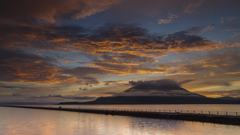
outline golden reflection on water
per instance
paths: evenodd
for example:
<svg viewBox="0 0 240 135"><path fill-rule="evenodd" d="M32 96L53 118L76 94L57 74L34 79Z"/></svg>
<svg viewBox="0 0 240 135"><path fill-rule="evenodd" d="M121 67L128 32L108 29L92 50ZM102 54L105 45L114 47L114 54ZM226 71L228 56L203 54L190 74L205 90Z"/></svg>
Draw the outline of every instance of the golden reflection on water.
<svg viewBox="0 0 240 135"><path fill-rule="evenodd" d="M238 126L223 125L206 123L194 122L178 121L174 120L152 119L132 117L122 116L116 116L96 114L85 113L69 112L60 111L44 110L31 109L17 108L10 108L0 107L0 135L194 135L206 135L204 134L213 135L240 134L240 127Z"/></svg>

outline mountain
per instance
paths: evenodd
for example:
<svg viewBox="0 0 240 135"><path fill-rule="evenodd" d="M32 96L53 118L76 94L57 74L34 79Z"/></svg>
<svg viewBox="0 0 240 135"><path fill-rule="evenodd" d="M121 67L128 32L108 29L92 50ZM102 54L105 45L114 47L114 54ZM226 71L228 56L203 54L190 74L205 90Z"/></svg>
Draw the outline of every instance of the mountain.
<svg viewBox="0 0 240 135"><path fill-rule="evenodd" d="M168 97L160 96L117 96L115 97L100 97L98 98L94 101L78 103L74 103L77 104L240 104L240 101L230 100L217 99L213 98L201 97L177 97L172 96ZM62 102L58 104L70 104L72 103L66 102Z"/></svg>
<svg viewBox="0 0 240 135"><path fill-rule="evenodd" d="M134 86L126 90L121 93L118 93L110 97L100 97L93 101L88 102L76 103L74 104L240 104L240 101L223 99L209 98L199 94L191 92L181 87L181 84L176 82L176 81L165 79L161 79L163 80L151 81L147 81L129 82L129 83ZM68 102L67 102L63 102L59 104L72 104Z"/></svg>

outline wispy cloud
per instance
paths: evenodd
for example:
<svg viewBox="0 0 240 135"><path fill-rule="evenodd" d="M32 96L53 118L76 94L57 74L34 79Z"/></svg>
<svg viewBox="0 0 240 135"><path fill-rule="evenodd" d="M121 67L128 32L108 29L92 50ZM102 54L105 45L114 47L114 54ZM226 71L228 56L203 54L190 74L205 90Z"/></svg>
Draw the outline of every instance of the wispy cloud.
<svg viewBox="0 0 240 135"><path fill-rule="evenodd" d="M231 21L237 19L237 17L230 16L228 17L222 17L221 19L221 23L223 23L225 21Z"/></svg>
<svg viewBox="0 0 240 135"><path fill-rule="evenodd" d="M197 0L199 1L194 1L187 6L184 10L184 12L189 14L196 13L196 11L197 13L196 8L201 6L204 2L206 0Z"/></svg>
<svg viewBox="0 0 240 135"><path fill-rule="evenodd" d="M173 18L178 18L178 16L171 13L169 13L169 17L166 19L158 19L158 24L166 24L170 23L175 19Z"/></svg>

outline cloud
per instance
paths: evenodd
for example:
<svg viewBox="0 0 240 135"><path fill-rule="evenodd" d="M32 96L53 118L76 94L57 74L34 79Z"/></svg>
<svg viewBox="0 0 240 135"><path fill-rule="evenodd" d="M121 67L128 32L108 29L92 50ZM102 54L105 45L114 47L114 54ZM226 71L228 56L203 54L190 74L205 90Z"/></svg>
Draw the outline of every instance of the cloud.
<svg viewBox="0 0 240 135"><path fill-rule="evenodd" d="M0 86L1 88L14 89L26 89L30 87L18 86L14 86L10 85L12 86L3 84L1 85Z"/></svg>
<svg viewBox="0 0 240 135"><path fill-rule="evenodd" d="M233 49L228 49L226 52L217 50L208 52L206 56L205 54L205 58L198 60L194 63L187 63L168 65L161 65L160 67L164 68L169 71L167 75L180 75L187 74L191 75L195 74L204 76L209 77L214 77L216 76L228 74L229 75L237 75L239 71L238 67L240 66L238 61L240 60L240 57L238 53L238 48L231 48ZM214 69L214 73L213 71Z"/></svg>
<svg viewBox="0 0 240 135"><path fill-rule="evenodd" d="M196 80L192 78L191 79L180 81L182 82L178 82L178 84L183 85L181 84L185 84Z"/></svg>
<svg viewBox="0 0 240 135"><path fill-rule="evenodd" d="M28 24L24 25L18 25L10 23L6 24L1 24L0 22L0 33L1 37L0 42L2 43L2 47L8 48L10 47L14 47L18 46L26 48L35 48L45 50L64 50L69 48L63 44L60 47L58 43L72 42L76 40L78 40L84 37L85 28L81 27L82 26L67 25L63 26L55 24L46 23L42 23L36 22L35 24L31 25Z"/></svg>
<svg viewBox="0 0 240 135"><path fill-rule="evenodd" d="M192 28L187 30L165 35L158 35L150 34L147 29L141 27L135 24L107 24L94 30L87 30L80 26L60 25L55 24L47 25L45 24L37 26L14 26L10 24L5 27L5 25L0 26L0 29L6 29L0 35L5 36L1 39L3 44L2 48L6 50L10 50L10 48L19 48L40 49L42 50L68 52L68 51L83 52L92 57L88 57L94 62L90 63L88 67L84 67L68 68L62 69L54 66L50 60L34 60L34 62L28 63L26 59L17 60L17 58L10 59L9 64L5 64L5 71L7 68L12 69L8 66L16 67L16 63L20 64L26 62L23 66L42 67L42 69L46 69L46 73L50 75L53 83L68 82L72 82L76 81L83 76L96 75L118 75L156 73L168 73L168 75L192 75L196 73L195 71L191 71L191 66L200 65L211 67L216 66L213 64L209 65L205 65L199 63L191 65L182 66L179 70L172 66L164 67L151 66L151 68L146 64L153 64L159 62L154 59L169 55L169 51L176 52L201 51L212 50L222 48L218 43L207 40L203 37L192 33L195 32L204 31L207 29L212 29L213 25L207 25L205 26ZM26 75L30 77L30 69L29 74L25 71L18 69ZM36 57L41 58L37 54L32 56ZM23 82L32 82L25 79ZM44 73L39 72L39 76ZM32 78L38 78L33 76L32 76Z"/></svg>
<svg viewBox="0 0 240 135"><path fill-rule="evenodd" d="M19 82L40 83L49 83L54 84L52 83L72 82L77 81L77 78L64 76L61 72L61 69L56 67L49 62L53 62L52 61L51 59L42 57L35 54L28 53L20 50L8 49L1 49L0 47L0 71L1 69L0 77L0 81L13 82Z"/></svg>
<svg viewBox="0 0 240 135"><path fill-rule="evenodd" d="M89 90L86 88L86 87L82 89L84 90Z"/></svg>
<svg viewBox="0 0 240 135"><path fill-rule="evenodd" d="M236 71L238 72L228 72L225 74L239 74L240 72L240 71Z"/></svg>
<svg viewBox="0 0 240 135"><path fill-rule="evenodd" d="M72 100L79 101L77 100L84 101L88 101L96 99L96 97L92 97L84 96L80 97L82 96L69 96L55 95L50 95L46 96L33 96L28 98L30 99L39 100L40 99L44 99L51 100L55 99L70 100L71 101Z"/></svg>
<svg viewBox="0 0 240 135"><path fill-rule="evenodd" d="M92 75L105 75L110 73L104 70L98 69L100 68L90 67L75 67L77 68L73 68L65 69L64 68L63 73L70 74L75 76L79 76Z"/></svg>
<svg viewBox="0 0 240 135"><path fill-rule="evenodd" d="M225 29L234 29L239 30L240 28L240 24L232 23L223 23L223 24L219 26L219 28L220 30Z"/></svg>
<svg viewBox="0 0 240 135"><path fill-rule="evenodd" d="M88 54L96 55L101 56L105 53L113 54L112 57L112 62L119 63L123 63L125 60L127 63L131 63L125 58L129 58L137 63L138 62L150 62L154 60L149 57L162 57L168 55L168 51L184 51L197 50L199 51L204 50L215 49L217 45L216 43L208 40L206 40L202 37L197 35L193 35L187 31L182 31L171 34L165 35L155 35L148 33L147 29L137 26L133 24L107 24L92 31L91 30L87 30L80 26L74 26L62 25L64 26L53 24L49 25L45 24L43 25L31 27L32 26L26 26L0 25L0 33L3 37L0 41L2 42L2 46L6 48L13 47L18 47L40 49L46 51L82 51Z"/></svg>
<svg viewBox="0 0 240 135"><path fill-rule="evenodd" d="M228 16L230 17L222 17L221 19L221 23L223 23L225 21L223 20L230 21L234 20L238 17Z"/></svg>
<svg viewBox="0 0 240 135"><path fill-rule="evenodd" d="M93 85L91 84L97 85L101 84L98 79L98 78L87 76L81 76L83 77L78 77L78 81L74 82L75 85Z"/></svg>
<svg viewBox="0 0 240 135"><path fill-rule="evenodd" d="M189 82L189 80L185 80L186 81L180 82L178 82L174 80L168 79L163 79L159 80L141 81L129 81L129 82L133 87L130 88L121 93L115 94L119 96L121 95L128 96L138 96L142 95L146 96L150 95L165 96L200 96L200 95L193 93L192 93L181 87L181 84L183 84L183 82L187 83L187 81Z"/></svg>
<svg viewBox="0 0 240 135"><path fill-rule="evenodd" d="M124 81L106 81L104 82L105 84L104 85L116 84L117 83L122 83Z"/></svg>
<svg viewBox="0 0 240 135"><path fill-rule="evenodd" d="M56 60L62 63L76 62L81 62L79 63L83 62L81 60L73 59L58 59L60 60Z"/></svg>
<svg viewBox="0 0 240 135"><path fill-rule="evenodd" d="M196 13L196 11L197 13L196 8L201 6L204 2L206 0L197 0L199 1L194 1L187 6L184 10L184 12L189 14Z"/></svg>
<svg viewBox="0 0 240 135"><path fill-rule="evenodd" d="M102 27L100 27L93 31L86 30L79 26L71 26L49 25L44 25L40 27L34 28L27 26L10 26L6 27L4 26L0 27L0 29L6 29L7 33L5 32L1 34L5 37L2 40L6 47L9 46L18 46L25 47L34 48L52 51L55 50L68 50L73 49L76 51L83 51L89 54L93 54L102 55L102 53L123 54L127 55L149 57L160 57L166 55L167 50L187 50L200 50L211 49L215 48L216 44L197 35L192 35L187 31L182 31L171 34L165 35L153 35L149 34L147 29L131 24L132 25L122 24L107 24ZM89 34L85 34L88 32Z"/></svg>
<svg viewBox="0 0 240 135"><path fill-rule="evenodd" d="M178 18L178 16L171 13L169 13L169 15L168 19L158 19L158 24L166 24L170 23L175 19L173 18Z"/></svg>
<svg viewBox="0 0 240 135"><path fill-rule="evenodd" d="M192 27L187 30L188 32L195 35L196 34L200 33L201 32L205 32L209 30L213 30L213 28L217 25L215 24L210 24L208 25L202 26Z"/></svg>
<svg viewBox="0 0 240 135"><path fill-rule="evenodd" d="M165 86L166 84L166 86L170 85L175 86L180 86L176 81L168 79L164 79L160 80L156 80L144 81L136 81L138 82L133 81L129 81L130 84L134 86L142 85L146 85L161 86Z"/></svg>
<svg viewBox="0 0 240 135"><path fill-rule="evenodd" d="M12 96L15 96L20 97L24 95L22 95L17 93L13 93Z"/></svg>
<svg viewBox="0 0 240 135"><path fill-rule="evenodd" d="M193 50L199 50L199 51L203 49L209 49L211 50L216 48L216 43L212 42L208 40L204 40L204 38L200 36L196 35L190 35L188 31L182 31L167 35L164 39L165 41L165 46L168 46L168 49L173 51L176 50L188 51Z"/></svg>
<svg viewBox="0 0 240 135"><path fill-rule="evenodd" d="M159 62L154 59L150 57L139 56L130 54L117 54L107 55L103 54L105 55L99 56L104 60L94 60L94 62L102 62L111 64L126 65L140 65L146 63L150 63Z"/></svg>
<svg viewBox="0 0 240 135"><path fill-rule="evenodd" d="M105 10L109 8L109 6L113 5L118 3L118 0L87 0L89 1L81 0L67 0L69 1L61 0L50 0L52 1L44 0L39 1L37 0L20 0L22 1L14 0L2 0L0 3L1 6L0 11L1 12L0 16L1 20L7 19L11 20L27 18L33 18L42 19L48 21L53 22L57 20L71 20L75 19L84 18L86 17Z"/></svg>
<svg viewBox="0 0 240 135"><path fill-rule="evenodd" d="M197 91L198 94L199 92L199 94L211 97L227 97L225 96L234 97L240 97L240 89L235 89L237 90L230 90L216 91Z"/></svg>
<svg viewBox="0 0 240 135"><path fill-rule="evenodd" d="M235 13L239 12L239 7L238 9L239 2L236 0L222 0L220 3L219 0L213 0L209 1L203 0L146 0L124 0L124 1L116 6L112 6L108 11L110 12L104 12L102 15L106 20L118 22L125 21L135 22L136 21L148 18L152 18L157 19L162 18L162 16L166 16L170 13L174 13L178 15L179 17L193 15L194 13L198 13L202 15L206 15L206 12L211 12L220 11L221 13L225 13L222 9L226 7L231 7L231 8L230 12L234 14Z"/></svg>
<svg viewBox="0 0 240 135"><path fill-rule="evenodd" d="M127 65L120 65L104 63L95 63L90 65L93 65L91 66L98 67L102 70L108 71L109 72L113 72L110 74L115 75L125 75L138 74L155 73L165 73L166 71L166 70L150 68L147 67Z"/></svg>

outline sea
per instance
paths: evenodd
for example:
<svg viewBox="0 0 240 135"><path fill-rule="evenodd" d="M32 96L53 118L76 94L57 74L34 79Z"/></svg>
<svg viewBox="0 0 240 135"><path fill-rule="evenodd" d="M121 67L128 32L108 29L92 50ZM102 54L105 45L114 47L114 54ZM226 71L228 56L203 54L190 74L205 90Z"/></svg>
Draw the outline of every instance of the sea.
<svg viewBox="0 0 240 135"><path fill-rule="evenodd" d="M240 135L240 126L234 125L217 124L211 123L186 121L178 120L160 119L144 118L125 116L98 114L75 112L48 110L7 107L0 107L0 135ZM188 105L32 105L30 106L53 107L71 108L102 109L120 110L139 111L173 112L192 113L208 113L213 114L217 113L220 115L240 115L240 105L218 104L190 104Z"/></svg>

